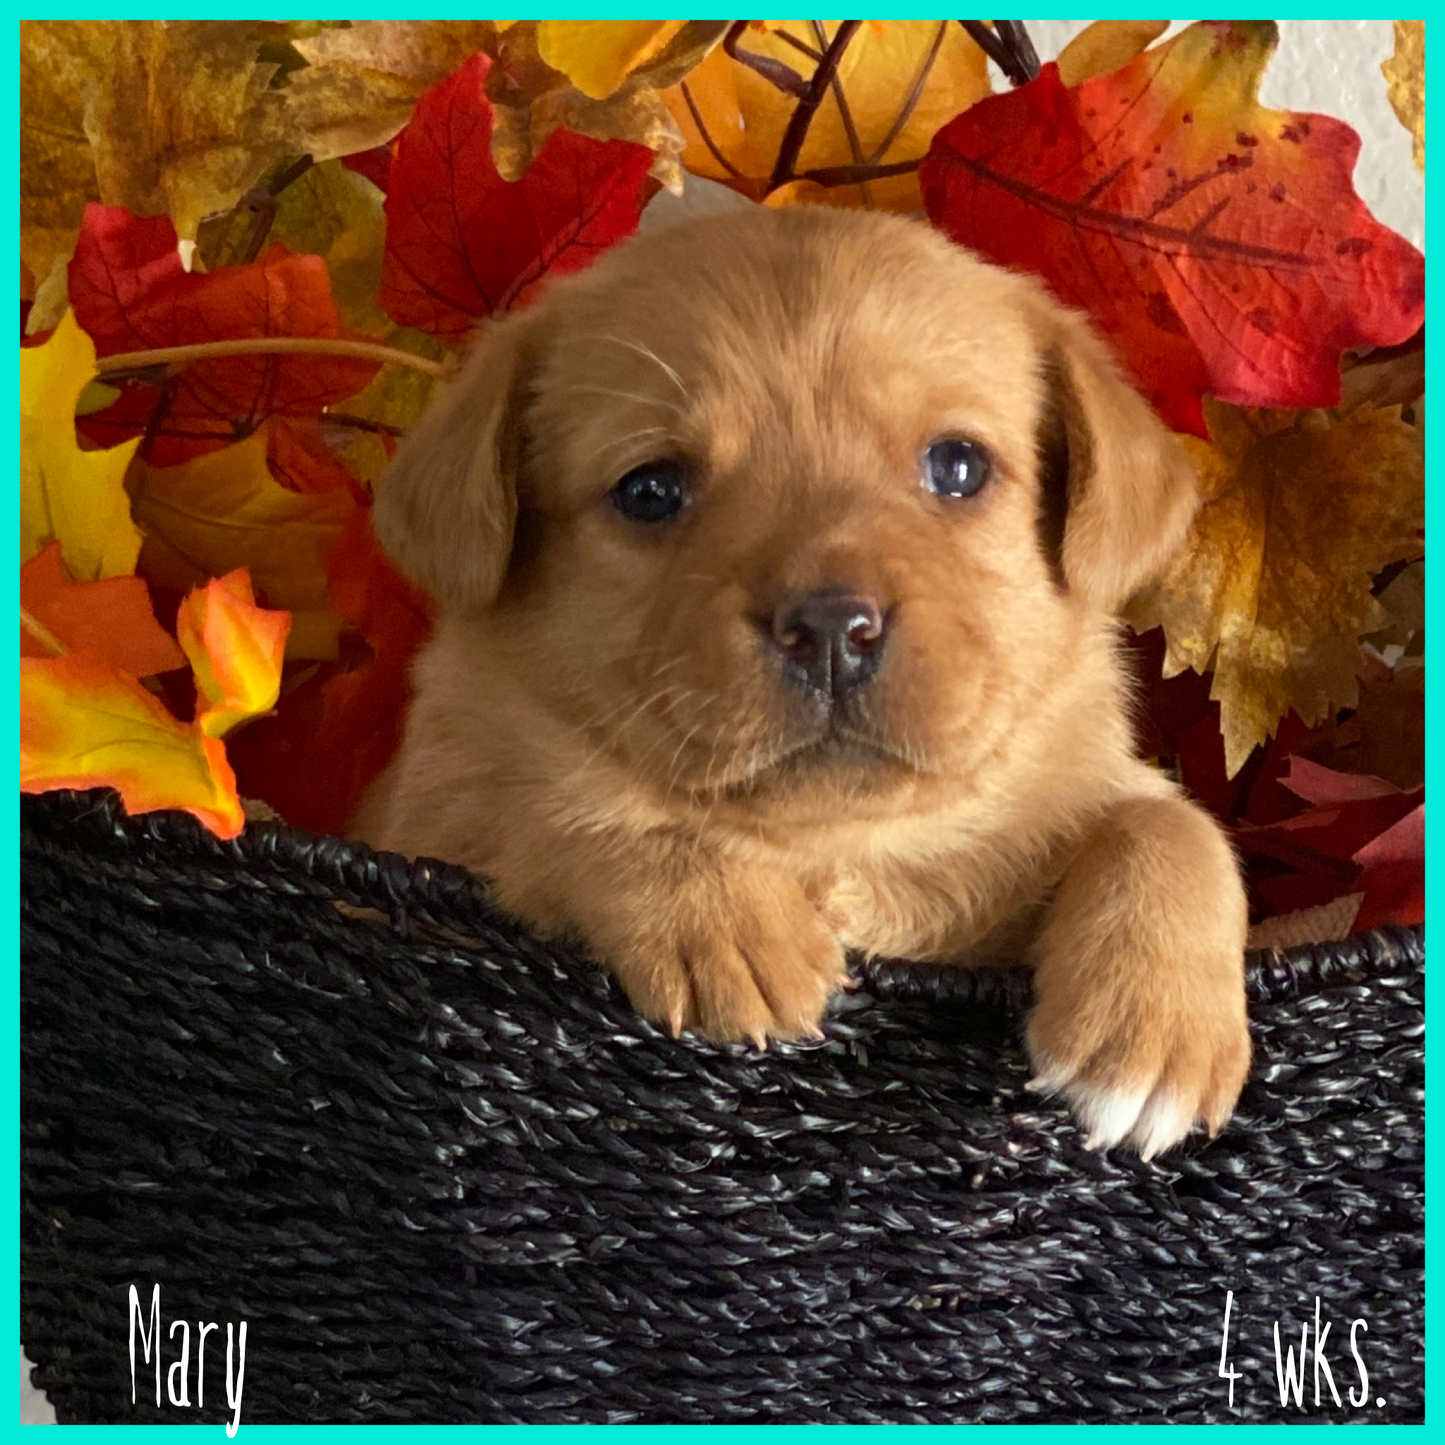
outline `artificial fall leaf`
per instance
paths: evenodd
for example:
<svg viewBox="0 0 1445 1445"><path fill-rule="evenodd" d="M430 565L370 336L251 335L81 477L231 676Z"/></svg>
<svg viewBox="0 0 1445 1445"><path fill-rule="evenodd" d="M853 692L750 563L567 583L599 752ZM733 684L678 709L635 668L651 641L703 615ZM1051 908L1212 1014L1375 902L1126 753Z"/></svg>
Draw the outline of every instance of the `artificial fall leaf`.
<svg viewBox="0 0 1445 1445"><path fill-rule="evenodd" d="M1362 355L1347 357L1343 366L1340 407L1347 410L1365 404L1380 407L1409 405L1422 397L1425 386L1425 349L1423 328L1400 346L1374 349Z"/></svg>
<svg viewBox="0 0 1445 1445"><path fill-rule="evenodd" d="M289 655L296 657L335 657L338 621L326 594L326 562L357 506L349 490L336 488L318 495L299 495L277 484L267 467L267 438L260 433L223 450L209 453L172 468L146 467L134 483L134 514L145 534L139 569L151 581L183 592L244 566L266 605L294 613Z"/></svg>
<svg viewBox="0 0 1445 1445"><path fill-rule="evenodd" d="M1026 87L981 102L940 131L919 172L929 215L947 234L996 260L1041 274L1062 299L1089 312L1113 338L1146 394L1174 429L1204 435L1201 399L1206 392L1236 404L1287 407L1333 406L1340 400L1339 354L1350 347L1393 345L1412 335L1423 319L1423 256L1372 218L1350 185L1360 139L1348 126L1326 117L1268 110L1257 104L1258 84L1278 39L1274 22L1201 22L1113 73L1068 90L1052 64Z"/></svg>
<svg viewBox="0 0 1445 1445"><path fill-rule="evenodd" d="M538 51L545 63L563 74L585 95L598 101L614 94L631 72L655 59L688 23L683 21L589 21L543 20L537 26Z"/></svg>
<svg viewBox="0 0 1445 1445"><path fill-rule="evenodd" d="M21 791L35 793L61 789L116 788L128 812L140 813L161 809L184 809L222 838L235 837L244 825L244 817L223 745L193 724L182 724L132 676L86 652L62 657L20 660Z"/></svg>
<svg viewBox="0 0 1445 1445"><path fill-rule="evenodd" d="M275 717L236 736L231 745L233 760L246 795L264 798L292 824L325 833L345 830L367 787L391 759L399 743L409 691L410 662L431 628L431 605L395 571L375 540L368 513L358 512L331 557L328 576L335 603L365 642L371 656L355 667L328 666L282 696Z"/></svg>
<svg viewBox="0 0 1445 1445"><path fill-rule="evenodd" d="M1357 930L1375 929L1391 923L1410 926L1425 922L1425 811L1422 802L1403 818L1352 855L1352 859L1362 870L1357 886L1365 895L1354 925Z"/></svg>
<svg viewBox="0 0 1445 1445"><path fill-rule="evenodd" d="M265 426L267 466L272 477L288 491L313 495L340 489L347 490L358 502L364 499L364 490L358 478L328 443L325 419L320 415L307 418L272 417Z"/></svg>
<svg viewBox="0 0 1445 1445"><path fill-rule="evenodd" d="M268 711L276 702L280 690L281 670L290 623L290 613L257 608L247 570L242 567L193 591L182 604L177 615L177 638L193 668L198 696L197 726L209 738L223 737L239 723Z"/></svg>
<svg viewBox="0 0 1445 1445"><path fill-rule="evenodd" d="M64 565L59 544L52 543L20 568L21 654L37 658L75 652L89 653L138 678L184 666L185 659L174 641L157 623L145 583L135 575L75 583Z"/></svg>
<svg viewBox="0 0 1445 1445"><path fill-rule="evenodd" d="M480 319L525 302L543 277L574 271L590 264L598 252L634 231L642 203L641 190L652 156L645 148L621 141L600 142L562 130L553 133L534 165L515 183L500 178L490 153L493 107L483 91L491 60L480 54L423 97L399 142L386 202L387 240L380 299L393 320L451 339L462 339Z"/></svg>
<svg viewBox="0 0 1445 1445"><path fill-rule="evenodd" d="M21 561L30 559L52 540L59 543L69 574L79 582L126 575L134 570L141 536L132 523L123 481L136 449L134 441L100 451L82 451L76 444L74 416L78 399L96 373L95 346L68 312L47 342L20 349L20 515Z"/></svg>
<svg viewBox="0 0 1445 1445"><path fill-rule="evenodd" d="M185 271L176 250L176 233L166 216L142 219L121 208L90 206L70 267L70 286L77 317L102 355L257 337L309 338L322 342L344 338L323 260L275 246L254 262L203 275ZM155 465L171 466L251 434L272 414L309 416L359 391L377 372L376 362L326 354L296 356L225 356L190 363L168 381L165 401L152 384L126 384L117 403L84 419L83 430L93 439L111 441L147 433L144 456Z"/></svg>
<svg viewBox="0 0 1445 1445"><path fill-rule="evenodd" d="M838 68L837 81L816 112L794 169L797 173L852 165L908 162L923 156L936 130L989 92L986 56L955 22L891 19L866 25L854 34ZM727 185L757 201L766 196L782 140L798 101L719 48L664 97L688 144L682 160L689 171ZM785 65L806 80L811 79L823 47L834 32L821 22L785 21L745 33L740 48ZM917 175L906 174L859 185L829 187L828 203L912 212L922 207Z"/></svg>
<svg viewBox="0 0 1445 1445"><path fill-rule="evenodd" d="M450 354L446 344L415 328L395 325L378 301L385 250L387 221L383 208L384 193L361 174L337 161L313 167L281 195L271 235L293 249L321 254L326 264L334 297L345 325L397 350L434 361L443 361ZM345 416L357 422L350 451L368 434L374 443L368 450L385 455L384 444L375 440L403 433L417 423L434 388L436 379L423 370L401 365L384 366L367 386L346 401ZM374 468L362 467L368 480L374 480Z"/></svg>
<svg viewBox="0 0 1445 1445"><path fill-rule="evenodd" d="M1389 84L1389 100L1402 124L1411 132L1413 139L1413 156L1416 166L1424 172L1425 82L1425 22L1418 20L1394 20L1395 52L1382 66L1382 71Z"/></svg>
<svg viewBox="0 0 1445 1445"><path fill-rule="evenodd" d="M332 144L323 153L315 147L306 147L318 161L367 150L389 141L407 122L419 97L480 51L496 46L497 21L378 20L353 22L293 40L294 47L310 65L312 76L328 78L331 86L349 86L357 111L369 115L369 138L356 144ZM310 79L305 71L292 78L291 85Z"/></svg>
<svg viewBox="0 0 1445 1445"><path fill-rule="evenodd" d="M1220 702L1229 777L1292 706L1309 725L1356 700L1356 677L1362 666L1359 635L1380 628L1388 618L1371 591L1372 575L1388 563L1419 552L1418 530L1424 522L1423 451L1418 433L1400 420L1398 410L1359 409L1336 421L1317 413L1248 412L1210 401L1207 405L1211 442L1184 439L1201 478L1204 499L1187 545L1163 577L1130 605L1129 620L1140 632L1162 623L1169 643L1165 672L1215 670L1211 696Z"/></svg>
<svg viewBox="0 0 1445 1445"><path fill-rule="evenodd" d="M469 53L457 34L491 33L485 22L358 25L345 32L329 29L291 42L310 64L281 73L277 64L262 59L263 27L246 21L203 20L137 21L26 21L22 37L28 113L41 118L23 133L22 195L32 192L31 227L59 232L75 218L76 201L87 199L85 160L75 133L89 140L99 199L144 214L169 213L181 238L189 241L206 215L227 210L283 157L309 154L320 161L380 144L402 126L417 95Z"/></svg>
<svg viewBox="0 0 1445 1445"><path fill-rule="evenodd" d="M106 31L96 22L51 22L21 21L19 62L20 194L20 254L42 284L57 264L67 262L86 202L100 198L94 160L84 123L84 103L79 87L89 61L88 39L105 39ZM69 43L56 44L56 31Z"/></svg>
<svg viewBox="0 0 1445 1445"><path fill-rule="evenodd" d="M1423 920L1424 830L1422 787L1404 791L1379 778L1341 773L1295 757L1282 783L1310 805L1302 812L1264 827L1237 829L1232 836L1253 875L1255 893L1275 912L1285 913L1321 905L1350 894L1364 895L1353 928L1366 929L1389 923L1415 924Z"/></svg>
<svg viewBox="0 0 1445 1445"><path fill-rule="evenodd" d="M491 53L496 61L485 86L495 108L492 138L492 156L503 179L518 180L537 159L551 134L560 127L600 140L626 140L645 146L654 153L649 175L676 194L682 193L683 171L680 160L685 143L661 94L693 70L727 31L727 21L649 22L585 22L533 21L507 23ZM633 52L627 71L599 97L600 70L615 74L629 48L613 42L647 32L662 42ZM566 72L574 60L584 84L574 83ZM563 32L567 32L560 50L552 44Z"/></svg>
<svg viewBox="0 0 1445 1445"><path fill-rule="evenodd" d="M1058 55L1057 62L1060 78L1065 86L1071 87L1114 71L1129 63L1168 29L1169 21L1133 20L1099 20L1092 23L1072 39Z"/></svg>

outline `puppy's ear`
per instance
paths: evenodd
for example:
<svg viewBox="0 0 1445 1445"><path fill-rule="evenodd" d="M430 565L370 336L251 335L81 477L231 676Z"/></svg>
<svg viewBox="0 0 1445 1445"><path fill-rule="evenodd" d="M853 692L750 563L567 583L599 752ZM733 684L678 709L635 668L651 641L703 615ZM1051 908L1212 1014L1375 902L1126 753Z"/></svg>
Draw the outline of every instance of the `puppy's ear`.
<svg viewBox="0 0 1445 1445"><path fill-rule="evenodd" d="M507 568L517 513L516 476L523 444L522 419L531 372L535 317L531 311L493 321L479 334L457 377L444 384L377 482L372 524L382 545L407 578L443 603L469 609L485 608L495 597Z"/></svg>
<svg viewBox="0 0 1445 1445"><path fill-rule="evenodd" d="M1091 605L1113 611L1161 569L1183 540L1198 503L1198 479L1180 442L1124 377L1112 354L1079 315L1050 306L1043 328L1042 366L1045 397L1038 438L1041 478L1039 538L1060 585L1083 596Z"/></svg>

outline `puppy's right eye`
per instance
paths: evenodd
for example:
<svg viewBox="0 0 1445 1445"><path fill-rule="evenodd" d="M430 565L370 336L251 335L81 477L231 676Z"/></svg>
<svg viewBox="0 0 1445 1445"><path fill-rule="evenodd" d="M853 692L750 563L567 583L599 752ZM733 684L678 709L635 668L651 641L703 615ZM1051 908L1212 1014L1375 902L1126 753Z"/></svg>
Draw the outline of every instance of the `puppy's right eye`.
<svg viewBox="0 0 1445 1445"><path fill-rule="evenodd" d="M623 515L634 521L646 523L658 523L672 520L691 502L686 471L681 463L669 460L658 460L636 467L623 476L613 489L613 501Z"/></svg>

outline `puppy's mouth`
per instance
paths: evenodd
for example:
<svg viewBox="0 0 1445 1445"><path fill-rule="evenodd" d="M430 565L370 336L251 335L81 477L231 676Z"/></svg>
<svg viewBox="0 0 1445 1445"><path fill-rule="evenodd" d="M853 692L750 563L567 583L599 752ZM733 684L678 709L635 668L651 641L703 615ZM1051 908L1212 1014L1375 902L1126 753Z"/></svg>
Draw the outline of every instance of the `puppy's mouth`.
<svg viewBox="0 0 1445 1445"><path fill-rule="evenodd" d="M899 773L920 775L929 772L920 758L902 744L833 716L821 729L807 737L780 743L776 750L751 760L744 775L722 781L712 792L719 800L740 801L762 792L816 781L820 774L847 774L855 784L872 776L880 787L896 779Z"/></svg>

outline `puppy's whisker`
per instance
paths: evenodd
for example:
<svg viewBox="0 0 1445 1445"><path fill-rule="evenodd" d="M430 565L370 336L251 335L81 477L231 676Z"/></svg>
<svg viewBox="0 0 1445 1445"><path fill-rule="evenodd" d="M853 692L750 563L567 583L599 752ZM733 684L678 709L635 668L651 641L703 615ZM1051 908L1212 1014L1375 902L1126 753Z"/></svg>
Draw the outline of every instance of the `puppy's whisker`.
<svg viewBox="0 0 1445 1445"><path fill-rule="evenodd" d="M599 455L604 459L613 453L624 449L634 442L649 435L666 434L670 429L660 425L637 429L619 437L610 440Z"/></svg>
<svg viewBox="0 0 1445 1445"><path fill-rule="evenodd" d="M644 406L653 406L667 409L675 415L681 415L681 409L677 404L659 396L649 396L596 385L578 383L565 388L570 392L574 392L607 396L637 403Z"/></svg>
<svg viewBox="0 0 1445 1445"><path fill-rule="evenodd" d="M678 372L647 346L618 336L608 334L597 336L591 339L613 342L642 356L660 368L677 387L685 399L689 399L689 393Z"/></svg>

